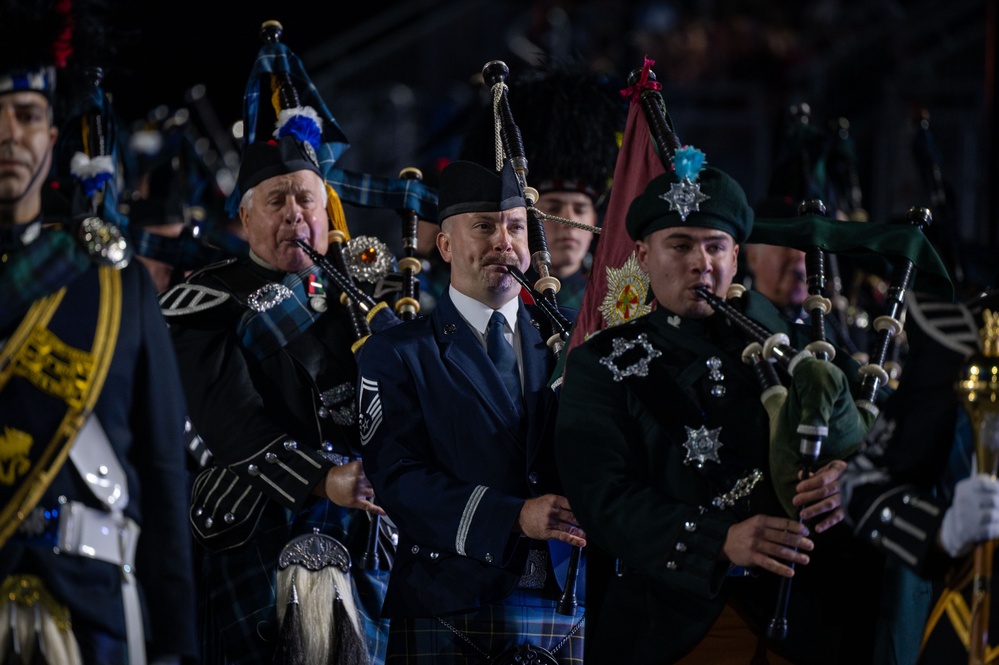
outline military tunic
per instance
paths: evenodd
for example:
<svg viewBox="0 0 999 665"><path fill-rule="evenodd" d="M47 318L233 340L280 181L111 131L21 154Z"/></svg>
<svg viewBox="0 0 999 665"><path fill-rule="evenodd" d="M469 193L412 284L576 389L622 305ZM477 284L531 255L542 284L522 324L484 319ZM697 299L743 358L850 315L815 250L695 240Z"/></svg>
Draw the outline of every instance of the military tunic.
<svg viewBox="0 0 999 665"><path fill-rule="evenodd" d="M280 328L283 345L268 337L262 340L246 323L254 314L267 308L287 274L267 269L247 258L205 268L160 299L178 355L192 422L214 457L214 465L200 474L195 484L190 523L206 549L201 566L204 580L202 637L207 662L269 663L278 638L275 587L278 553L291 538L317 529L347 545L353 560L352 569L370 653L379 662L388 625L378 619L388 571L365 571L361 564L370 522L365 512L343 508L312 494L332 465L357 458L359 448L354 403L355 362L350 348L353 341L347 311L332 297L320 297L327 310L297 335ZM303 277L307 281L319 280L314 268Z"/></svg>
<svg viewBox="0 0 999 665"><path fill-rule="evenodd" d="M128 503L123 513L141 527L133 569L145 600L147 656L151 659L165 654L195 657L194 588L190 538L186 516L186 473L183 443L184 404L176 362L169 346L169 339L148 272L137 262L117 272L121 280L121 320L109 371L93 411L127 480ZM59 552L56 543L60 512L77 503L105 514L108 507L99 502L68 458L24 523L0 551L0 580L9 575L37 575L57 601L68 607L85 660L100 655L108 662L124 662L126 658L121 568L106 561ZM69 282L61 304L46 328L65 343L87 319L84 308L97 307L99 288L98 265L91 265ZM25 421L41 422L58 414L37 392L22 391L23 384L11 381L0 396L0 433ZM6 340L14 328L0 330L0 339ZM41 234L63 234L59 229L44 229ZM46 262L40 269L53 271L56 267Z"/></svg>
<svg viewBox="0 0 999 665"><path fill-rule="evenodd" d="M760 635L775 609L778 577L734 567L719 558L729 527L756 514L784 516L769 480L767 416L759 401L760 390L751 369L739 359L746 341L718 314L700 320L684 319L660 307L648 315L596 335L573 351L567 364L556 436L556 454L568 497L589 539L591 599L588 662L664 663L676 660L702 640L729 599ZM876 594L877 564L866 582L821 581L822 560L847 566L858 561L854 553L835 544L833 532L818 537L810 565L798 569L792 591L788 641L770 648L803 662L864 662L871 626L845 639L846 625L858 623L834 610L843 589L873 581ZM747 311L775 332L784 329L777 312L754 293Z"/></svg>

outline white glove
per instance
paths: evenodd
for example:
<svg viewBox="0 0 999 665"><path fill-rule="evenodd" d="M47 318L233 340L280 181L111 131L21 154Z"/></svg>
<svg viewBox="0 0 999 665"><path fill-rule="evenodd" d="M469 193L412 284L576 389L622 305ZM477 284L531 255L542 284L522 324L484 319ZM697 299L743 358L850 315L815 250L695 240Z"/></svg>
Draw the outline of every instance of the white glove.
<svg viewBox="0 0 999 665"><path fill-rule="evenodd" d="M946 512L940 529L940 542L947 554L955 559L968 553L974 544L999 537L999 481L982 474L963 479L956 484L953 503Z"/></svg>

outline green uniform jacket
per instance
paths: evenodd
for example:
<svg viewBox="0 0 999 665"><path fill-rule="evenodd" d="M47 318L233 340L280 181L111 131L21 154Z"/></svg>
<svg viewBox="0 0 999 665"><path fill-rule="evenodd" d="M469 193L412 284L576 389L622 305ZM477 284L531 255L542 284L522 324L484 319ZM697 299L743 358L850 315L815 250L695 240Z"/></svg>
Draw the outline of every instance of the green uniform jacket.
<svg viewBox="0 0 999 665"><path fill-rule="evenodd" d="M776 575L733 568L719 557L728 527L755 514L783 515L769 481L767 416L759 401L760 389L751 369L740 361L745 339L718 314L702 320L683 319L660 307L649 315L597 335L573 351L568 359L557 427L556 452L566 494L588 538L591 566L588 593L604 597L601 603L588 603L588 663L665 663L678 659L704 637L731 595L761 633L773 612L778 586ZM789 639L776 649L803 662L848 662L840 638L844 624L863 611L836 611L838 592L858 582L814 575L817 557L796 576L791 603ZM696 432L717 433L719 462L706 461L701 469L687 459L686 441ZM753 296L747 312L774 331L786 329L775 309ZM838 542L851 544L844 528L841 537L823 542L830 564L852 565L853 551L838 548ZM764 474L747 496L716 505L756 469ZM869 566L874 589L876 593L880 565ZM858 632L847 641L863 645L867 633Z"/></svg>

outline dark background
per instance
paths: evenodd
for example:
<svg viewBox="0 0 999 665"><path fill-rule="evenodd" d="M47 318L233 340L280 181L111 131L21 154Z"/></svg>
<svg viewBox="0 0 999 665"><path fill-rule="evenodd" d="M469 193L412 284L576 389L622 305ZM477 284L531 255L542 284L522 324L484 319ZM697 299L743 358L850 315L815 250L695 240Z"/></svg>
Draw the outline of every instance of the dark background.
<svg viewBox="0 0 999 665"><path fill-rule="evenodd" d="M754 202L764 196L789 106L809 103L814 123L830 123L846 117L856 148L864 206L876 223L901 217L911 205L936 206L919 176L913 151L918 110L928 113L941 169L949 187L950 229L980 271L994 270L989 261L997 253L995 113L993 99L995 17L987 0L818 0L814 2L538 0L534 1L436 0L341 2L231 2L178 0L170 3L106 2L118 46L104 82L123 120L142 121L155 107L188 108L207 136L239 119L244 86L259 45L258 30L262 20L277 19L285 26L283 40L298 54L353 146L339 162L344 168L391 176L407 165L421 166L431 182L437 166L457 156L463 131L485 97L476 77L487 60L504 59L514 75L540 58L584 60L592 69L621 80L648 55L664 88L662 93L682 141L703 149L715 165L733 174ZM398 221L360 210L351 221L394 239ZM204 101L197 107L185 94L198 83L204 86Z"/></svg>

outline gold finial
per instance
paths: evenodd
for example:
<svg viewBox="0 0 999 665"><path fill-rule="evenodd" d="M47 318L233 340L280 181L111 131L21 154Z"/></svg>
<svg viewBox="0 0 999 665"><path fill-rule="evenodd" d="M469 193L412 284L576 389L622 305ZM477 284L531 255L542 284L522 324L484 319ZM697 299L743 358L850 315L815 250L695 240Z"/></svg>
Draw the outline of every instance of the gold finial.
<svg viewBox="0 0 999 665"><path fill-rule="evenodd" d="M994 312L989 309L985 309L982 313L983 323L980 331L983 353L986 357L995 357L999 356L999 312Z"/></svg>

